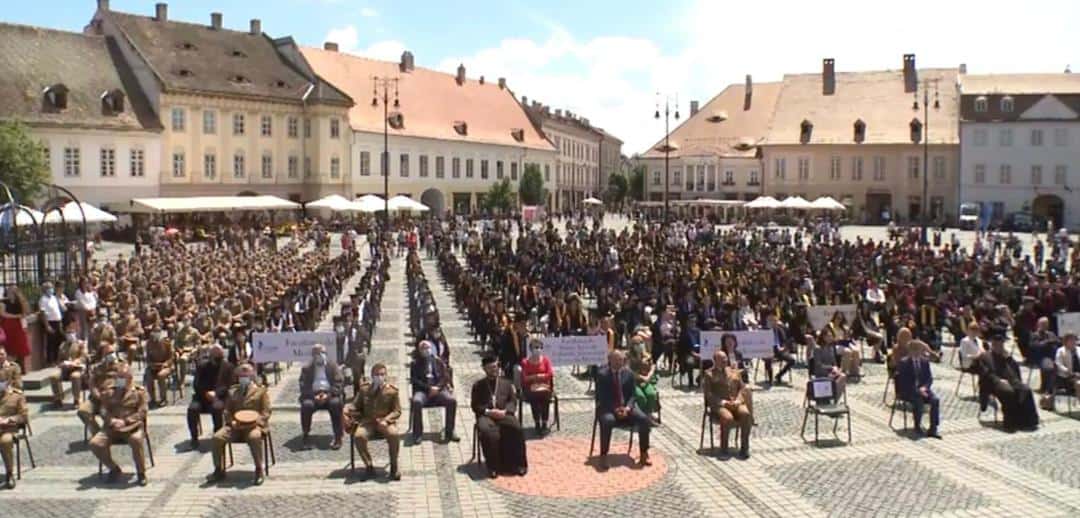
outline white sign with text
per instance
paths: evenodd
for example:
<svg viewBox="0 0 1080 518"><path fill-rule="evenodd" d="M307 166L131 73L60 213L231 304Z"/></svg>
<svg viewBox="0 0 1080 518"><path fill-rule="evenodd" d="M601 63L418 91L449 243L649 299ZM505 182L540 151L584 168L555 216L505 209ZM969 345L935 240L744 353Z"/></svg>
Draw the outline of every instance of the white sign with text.
<svg viewBox="0 0 1080 518"><path fill-rule="evenodd" d="M807 315L814 329L819 330L823 328L832 318L836 312L842 312L845 316L849 327L854 321L856 314L856 308L854 304L847 304L845 305L829 305L813 306L807 307Z"/></svg>
<svg viewBox="0 0 1080 518"><path fill-rule="evenodd" d="M545 352L553 366L582 365L603 365L607 363L607 346L606 335L594 335L592 336L579 336L545 337L541 339L544 345Z"/></svg>
<svg viewBox="0 0 1080 518"><path fill-rule="evenodd" d="M738 331L702 331L700 353L702 360L711 360L715 350L720 347L724 336L730 335L736 340L736 350L741 353L744 359L765 358L772 358L775 336L772 330L766 330Z"/></svg>
<svg viewBox="0 0 1080 518"><path fill-rule="evenodd" d="M319 344L325 346L328 358L337 358L337 340L335 332L286 332L282 333L253 333L252 340L252 363L281 362L299 362L304 363L311 360L311 350L314 345Z"/></svg>
<svg viewBox="0 0 1080 518"><path fill-rule="evenodd" d="M1073 312L1071 313L1059 313L1056 315L1058 328L1058 335L1061 336L1069 332L1080 333L1080 312Z"/></svg>

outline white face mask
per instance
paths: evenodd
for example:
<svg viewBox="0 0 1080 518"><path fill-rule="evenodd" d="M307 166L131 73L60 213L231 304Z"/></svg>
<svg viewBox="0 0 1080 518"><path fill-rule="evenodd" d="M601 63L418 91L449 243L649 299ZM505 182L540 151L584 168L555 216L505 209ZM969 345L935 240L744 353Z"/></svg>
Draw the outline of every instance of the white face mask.
<svg viewBox="0 0 1080 518"><path fill-rule="evenodd" d="M122 389L126 388L127 384L127 379L123 377L119 377L114 379L114 385L116 389Z"/></svg>
<svg viewBox="0 0 1080 518"><path fill-rule="evenodd" d="M251 378L246 376L240 376L242 377L238 377L238 382L240 386L245 388L250 384L251 380Z"/></svg>
<svg viewBox="0 0 1080 518"><path fill-rule="evenodd" d="M6 392L8 386L8 382L6 381L0 381L0 393Z"/></svg>
<svg viewBox="0 0 1080 518"><path fill-rule="evenodd" d="M384 382L384 376L380 375L373 375L371 378L372 386L377 390Z"/></svg>
<svg viewBox="0 0 1080 518"><path fill-rule="evenodd" d="M536 359L540 358L542 354L542 350L540 349L531 349L529 353L531 358Z"/></svg>

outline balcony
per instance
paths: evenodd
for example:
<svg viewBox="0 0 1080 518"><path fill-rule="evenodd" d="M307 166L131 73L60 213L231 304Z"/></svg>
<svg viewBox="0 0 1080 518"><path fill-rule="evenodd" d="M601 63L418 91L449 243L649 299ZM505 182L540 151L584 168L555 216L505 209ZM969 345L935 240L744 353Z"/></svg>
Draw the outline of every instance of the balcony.
<svg viewBox="0 0 1080 518"><path fill-rule="evenodd" d="M762 186L761 185L761 181L752 180L747 182L747 186L756 187Z"/></svg>
<svg viewBox="0 0 1080 518"><path fill-rule="evenodd" d="M732 187L736 185L735 181L733 180L725 180L721 182L721 185L727 187Z"/></svg>

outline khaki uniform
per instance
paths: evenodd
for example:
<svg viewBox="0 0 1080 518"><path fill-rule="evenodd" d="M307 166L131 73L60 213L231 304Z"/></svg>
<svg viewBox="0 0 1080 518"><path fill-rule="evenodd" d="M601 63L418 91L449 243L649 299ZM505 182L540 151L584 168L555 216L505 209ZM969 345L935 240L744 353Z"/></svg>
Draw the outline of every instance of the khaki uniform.
<svg viewBox="0 0 1080 518"><path fill-rule="evenodd" d="M200 344L200 336L198 330L190 324L179 328L173 344L176 357L177 366L182 380L189 374L190 363L192 354Z"/></svg>
<svg viewBox="0 0 1080 518"><path fill-rule="evenodd" d="M106 343L117 344L117 337L115 329L111 323L104 321L94 326L89 336L89 345L90 350L97 354L101 345Z"/></svg>
<svg viewBox="0 0 1080 518"><path fill-rule="evenodd" d="M118 352L125 355L128 363L133 363L137 357L142 336L143 336L143 328L140 322L137 318L133 317L125 321L121 326L122 332Z"/></svg>
<svg viewBox="0 0 1080 518"><path fill-rule="evenodd" d="M113 377L119 366L124 364L123 360L119 360L110 364L103 360L92 365L90 369L90 377L88 381L91 392L88 401L84 401L78 406L77 415L88 429L91 435L98 433L100 427L96 419L101 410L101 398L113 386Z"/></svg>
<svg viewBox="0 0 1080 518"><path fill-rule="evenodd" d="M90 448L96 457L111 470L120 469L112 459L110 448L112 444L126 442L132 449L132 454L138 474L146 472L145 444L145 431L143 427L148 412L148 397L145 388L135 385L123 390L112 388L103 393L101 403L105 427L96 433L90 441ZM125 423L118 428L113 428L110 423L114 419L120 419Z"/></svg>
<svg viewBox="0 0 1080 518"><path fill-rule="evenodd" d="M368 449L368 440L378 434L382 435L387 441L391 464L391 472L397 472L400 437L396 425L401 413L399 391L394 385L386 383L376 392L370 382L365 382L360 385L352 404L346 408L346 415L351 423L355 426L352 432L358 453L366 466L372 466L372 459ZM381 419L387 424L383 426L375 421Z"/></svg>
<svg viewBox="0 0 1080 518"><path fill-rule="evenodd" d="M744 384L737 368L729 368L715 367L705 371L702 383L709 409L712 415L721 425L721 439L722 449L727 447L728 437L732 424L740 426L743 449L747 447L752 424L753 423L749 398L749 389ZM721 405L721 401L726 400L726 404Z"/></svg>
<svg viewBox="0 0 1080 518"><path fill-rule="evenodd" d="M4 463L7 473L13 473L15 464L13 454L15 435L19 427L27 422L28 411L24 394L19 388L9 387L0 397L0 419L11 417L14 421L14 426L0 426L0 455Z"/></svg>
<svg viewBox="0 0 1080 518"><path fill-rule="evenodd" d="M63 397L62 381L71 381L72 392L75 406L79 406L82 394L84 373L89 360L84 342L76 340L63 344L60 351L61 369L59 374L51 376L49 380L52 390L54 402L62 405ZM65 366L64 362L72 362Z"/></svg>
<svg viewBox="0 0 1080 518"><path fill-rule="evenodd" d="M271 414L271 402L267 388L252 381L245 392L238 383L230 387L227 393L224 414L225 425L213 435L213 457L214 465L217 470L224 470L224 458L226 443L234 441L244 441L250 446L257 472L263 469L265 452L262 446L262 439L264 431L268 428ZM234 428L234 417L235 413L242 410L254 410L260 415L254 427L248 428Z"/></svg>
<svg viewBox="0 0 1080 518"><path fill-rule="evenodd" d="M22 371L18 364L10 361L0 364L0 381L8 381L11 386L21 389L22 387Z"/></svg>
<svg viewBox="0 0 1080 518"><path fill-rule="evenodd" d="M146 349L147 363L144 384L148 390L150 399L156 402L166 398L169 379L172 374L175 360L171 341L167 338L157 339L152 338L147 342Z"/></svg>

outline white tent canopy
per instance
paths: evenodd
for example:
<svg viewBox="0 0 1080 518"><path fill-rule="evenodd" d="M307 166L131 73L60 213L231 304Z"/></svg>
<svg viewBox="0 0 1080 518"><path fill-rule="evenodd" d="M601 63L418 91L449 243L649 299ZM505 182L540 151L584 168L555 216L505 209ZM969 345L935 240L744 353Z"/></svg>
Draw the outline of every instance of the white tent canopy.
<svg viewBox="0 0 1080 518"><path fill-rule="evenodd" d="M15 208L17 212L15 216L15 223L21 227L28 227L37 224L41 224L44 218L44 214L32 208L22 205L20 205ZM12 209L10 203L0 206L0 227L9 228L12 224Z"/></svg>
<svg viewBox="0 0 1080 518"><path fill-rule="evenodd" d="M398 195L389 199L389 210L394 212L399 211L417 211L421 212L428 211L429 207L406 196Z"/></svg>
<svg viewBox="0 0 1080 518"><path fill-rule="evenodd" d="M283 210L300 209L300 204L274 196L266 195L256 196L207 196L164 198L140 198L131 200L131 211L143 213L181 213L204 212L221 212L267 210Z"/></svg>
<svg viewBox="0 0 1080 518"><path fill-rule="evenodd" d="M800 196L791 196L780 202L780 208L793 209L800 209L804 210L813 208L812 204Z"/></svg>
<svg viewBox="0 0 1080 518"><path fill-rule="evenodd" d="M781 202L770 196L761 196L745 204L745 208L752 209L773 209L781 207Z"/></svg>
<svg viewBox="0 0 1080 518"><path fill-rule="evenodd" d="M112 223L118 221L117 217L94 206L84 202L79 202L71 201L66 204L58 211L50 211L45 218L46 223L56 223L79 224L83 223L85 216L85 223L89 224L102 223Z"/></svg>
<svg viewBox="0 0 1080 518"><path fill-rule="evenodd" d="M602 205L603 203L602 201L596 198L592 197L588 197L583 200L582 203L588 205Z"/></svg>
<svg viewBox="0 0 1080 518"><path fill-rule="evenodd" d="M320 209L329 209L336 212L345 211L354 209L354 204L342 196L335 194L331 194L315 201L309 202L305 205L307 208Z"/></svg>
<svg viewBox="0 0 1080 518"><path fill-rule="evenodd" d="M846 210L846 207L841 203L830 197L827 196L816 199L811 205L813 209L830 210Z"/></svg>

